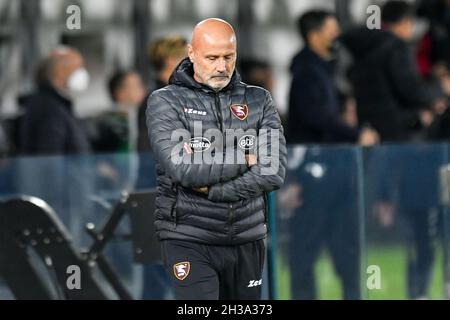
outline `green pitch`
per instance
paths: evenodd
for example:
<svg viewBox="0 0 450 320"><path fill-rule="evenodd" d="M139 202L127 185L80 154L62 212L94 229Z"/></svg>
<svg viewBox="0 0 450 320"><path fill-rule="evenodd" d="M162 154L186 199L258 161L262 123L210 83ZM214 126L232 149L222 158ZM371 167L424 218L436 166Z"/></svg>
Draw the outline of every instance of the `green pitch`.
<svg viewBox="0 0 450 320"><path fill-rule="evenodd" d="M373 246L366 253L367 265L379 265L381 272L381 289L377 290L366 290L365 294L367 299L406 299L406 247L394 246L377 247ZM315 267L315 271L319 298L331 300L341 299L340 281L335 275L332 263L327 253L325 251L318 260ZM429 289L429 298L434 299L443 299L443 265L442 250L437 250L435 262L431 281ZM277 285L278 299L290 299L290 272L288 267L281 258L277 260Z"/></svg>

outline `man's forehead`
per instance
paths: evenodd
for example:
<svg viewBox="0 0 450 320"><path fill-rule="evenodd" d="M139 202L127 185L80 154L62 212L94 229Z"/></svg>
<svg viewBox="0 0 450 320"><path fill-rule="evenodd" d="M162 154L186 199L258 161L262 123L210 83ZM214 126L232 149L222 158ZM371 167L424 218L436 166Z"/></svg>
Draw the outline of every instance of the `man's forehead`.
<svg viewBox="0 0 450 320"><path fill-rule="evenodd" d="M336 18L334 16L330 16L326 18L324 22L324 25L329 25L338 26L338 22Z"/></svg>
<svg viewBox="0 0 450 320"><path fill-rule="evenodd" d="M213 54L222 55L231 54L236 52L236 44L232 42L226 41L222 41L220 42L208 43L204 43L196 47L195 50L206 54Z"/></svg>
<svg viewBox="0 0 450 320"><path fill-rule="evenodd" d="M224 33L224 32L220 34L216 33L208 33L204 32L201 40L207 44L224 43L235 43L236 39L234 33Z"/></svg>
<svg viewBox="0 0 450 320"><path fill-rule="evenodd" d="M219 36L212 34L204 34L200 39L196 39L196 41L193 41L192 44L195 49L197 48L202 50L207 49L212 49L210 48L218 49L223 48L230 49L236 48L236 40L234 35L229 35L225 36L223 35Z"/></svg>
<svg viewBox="0 0 450 320"><path fill-rule="evenodd" d="M72 65L76 66L81 65L84 63L83 57L77 52L73 51L69 51L71 52L57 53L52 53L51 52L50 57L55 65Z"/></svg>

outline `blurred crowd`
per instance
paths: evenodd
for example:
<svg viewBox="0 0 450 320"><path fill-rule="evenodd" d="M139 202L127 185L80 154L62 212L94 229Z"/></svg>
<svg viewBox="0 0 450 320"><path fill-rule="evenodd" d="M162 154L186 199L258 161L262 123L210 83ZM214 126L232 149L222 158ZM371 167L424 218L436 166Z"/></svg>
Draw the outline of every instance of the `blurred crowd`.
<svg viewBox="0 0 450 320"><path fill-rule="evenodd" d="M318 297L315 278L315 266L323 247L327 249L342 287L342 296L346 299L360 299L362 294L360 283L361 238L358 202L356 195L360 192L358 188L355 158L347 148L338 150L314 148L316 144L334 144L350 143L366 146L382 143L426 142L449 139L450 55L450 0L421 1L417 7L407 1L387 1L382 7L380 29L370 29L365 25L342 31L334 14L324 10L307 11L298 20L298 30L305 45L293 59L291 64L292 82L289 97L289 110L286 123L286 139L293 144L313 144L303 152L296 170L298 176L287 180L284 195L278 197L281 214L288 214L284 231L288 238L285 255L291 265L292 297L298 299L314 299ZM424 144L417 149L399 149L395 152L364 153L364 171L367 217L374 220L385 229L391 228L396 221L403 220L407 226L406 296L412 299L429 298L429 287L441 222L436 177L441 162L429 145ZM413 41L417 16L428 20L428 28L418 41Z"/></svg>
<svg viewBox="0 0 450 320"><path fill-rule="evenodd" d="M106 85L111 99L111 107L105 112L94 117L80 119L75 116L73 99L78 95L82 95L84 90L89 86L90 77L83 56L76 48L64 46L57 47L39 64L35 79L36 91L17 97L21 109L20 116L12 120L8 120L7 130L0 130L0 151L2 155L72 155L81 154L146 152L150 150L145 119L147 100L150 93L167 85L172 72L181 60L187 56L187 40L181 36L173 35L154 40L148 47L148 58L151 65L151 82L146 86L137 71L132 69L118 70L111 75ZM267 62L255 59L241 59L239 68L245 81L271 89L271 69Z"/></svg>
<svg viewBox="0 0 450 320"><path fill-rule="evenodd" d="M371 145L381 142L425 141L450 138L450 114L448 110L450 90L449 59L450 1L446 0L420 1L416 7L402 1L388 1L381 12L381 29L369 29L366 25L341 31L338 20L332 12L318 9L305 12L296 23L304 46L293 58L290 69L292 78L288 100L288 111L284 118L287 139L290 143L311 144L357 143L361 145ZM144 84L136 70L116 70L107 84L111 99L111 108L106 112L91 119L76 119L73 109L73 99L89 86L89 71L85 67L83 56L77 49L69 47L54 48L40 64L35 79L36 91L18 98L22 116L0 127L0 153L4 155L71 154L94 152L107 153L148 150L145 123L146 98L150 92L166 85L173 69L186 54L187 40L179 36L170 36L155 41L149 46L148 57L152 67L148 72L152 75L151 84ZM271 90L273 86L271 66L265 60L246 58L239 61L238 70L246 82ZM412 41L416 17L428 20L428 29L419 41Z"/></svg>
<svg viewBox="0 0 450 320"><path fill-rule="evenodd" d="M151 91L167 85L170 74L179 61L186 56L186 40L178 36L170 36L156 41L149 46L149 59L152 65L153 80L147 90L139 74L134 69L118 70L111 75L107 84L112 106L105 112L92 118L79 119L75 116L73 102L74 97L82 94L89 85L89 72L86 68L83 56L76 48L61 46L52 50L40 64L36 73L36 91L29 94L20 96L18 100L22 113L9 128L9 153L16 155L32 155L110 153L145 151L149 150L145 120L146 98Z"/></svg>
<svg viewBox="0 0 450 320"><path fill-rule="evenodd" d="M414 7L406 2L392 1L386 3L381 12L381 29L370 29L366 26L356 27L341 33L338 22L332 13L318 10L306 13L298 21L299 31L306 45L293 59L291 67L293 78L289 100L289 111L287 127L287 139L293 143L335 143L350 142L369 145L379 142L400 142L448 139L448 99L450 94L449 59L450 1L423 1L417 12L429 19L429 28L419 43L414 46L412 42L416 11ZM347 90L339 90L335 80L336 75L348 83ZM347 55L345 63L338 58ZM344 54L339 54L340 46ZM334 73L338 69L341 74Z"/></svg>

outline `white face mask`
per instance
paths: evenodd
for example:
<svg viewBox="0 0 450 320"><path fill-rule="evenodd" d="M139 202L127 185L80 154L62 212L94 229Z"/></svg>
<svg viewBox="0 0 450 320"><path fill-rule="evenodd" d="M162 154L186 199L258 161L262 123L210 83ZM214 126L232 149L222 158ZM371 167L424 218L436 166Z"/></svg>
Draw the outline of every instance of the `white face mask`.
<svg viewBox="0 0 450 320"><path fill-rule="evenodd" d="M89 84L89 75L86 69L84 68L78 68L70 75L67 81L67 86L69 90L76 92L78 92L86 90Z"/></svg>

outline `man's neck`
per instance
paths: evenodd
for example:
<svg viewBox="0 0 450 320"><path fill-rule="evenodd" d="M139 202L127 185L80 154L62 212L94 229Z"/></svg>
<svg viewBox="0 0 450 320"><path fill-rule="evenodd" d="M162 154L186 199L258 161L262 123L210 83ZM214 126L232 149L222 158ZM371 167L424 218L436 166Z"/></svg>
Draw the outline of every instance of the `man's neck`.
<svg viewBox="0 0 450 320"><path fill-rule="evenodd" d="M128 103L116 103L116 109L120 112L127 115L129 113L134 109L134 106L132 104Z"/></svg>
<svg viewBox="0 0 450 320"><path fill-rule="evenodd" d="M71 100L72 98L68 89L63 86L56 81L49 81L51 88L64 98L68 100Z"/></svg>
<svg viewBox="0 0 450 320"><path fill-rule="evenodd" d="M203 83L199 76L194 72L193 77L196 82L200 84L204 84Z"/></svg>
<svg viewBox="0 0 450 320"><path fill-rule="evenodd" d="M313 44L309 44L308 47L309 49L322 59L326 61L327 61L331 60L331 56L329 55L328 50L325 49L319 46Z"/></svg>
<svg viewBox="0 0 450 320"><path fill-rule="evenodd" d="M401 40L402 41L407 42L407 41L402 35L402 33L399 28L393 25L386 25L384 29L389 32L397 38Z"/></svg>
<svg viewBox="0 0 450 320"><path fill-rule="evenodd" d="M401 32L396 29L392 28L391 30L390 28L391 33L395 35L395 37L396 37L401 40L406 42L407 41L403 38L405 37L402 37Z"/></svg>

